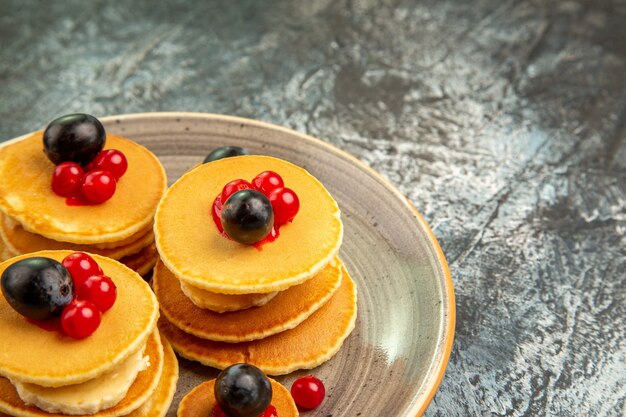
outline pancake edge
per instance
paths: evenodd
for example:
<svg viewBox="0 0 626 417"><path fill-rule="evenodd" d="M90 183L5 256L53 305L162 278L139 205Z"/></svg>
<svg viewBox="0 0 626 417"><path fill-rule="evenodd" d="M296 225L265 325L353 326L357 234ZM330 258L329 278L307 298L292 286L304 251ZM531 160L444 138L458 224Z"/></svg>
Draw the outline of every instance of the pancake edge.
<svg viewBox="0 0 626 417"><path fill-rule="evenodd" d="M342 279L348 278L352 283L353 289L353 313L343 335L337 341L325 354L316 360L307 362L293 364L293 365L281 367L275 366L266 366L252 362L251 363L258 367L264 372L269 375L275 375L275 376L288 374L297 370L305 370L312 369L331 359L340 349L343 344L355 328L358 309L357 307L358 295L356 284L352 278L346 272L346 276ZM199 355L190 354L184 351L184 346L177 345L176 341L170 339L169 340L178 355L186 359L198 362L203 365L212 367L218 369L224 369L233 364L223 362L215 361ZM171 326L176 327L176 326L168 321ZM161 320L167 320L164 316ZM176 328L182 332L184 331Z"/></svg>

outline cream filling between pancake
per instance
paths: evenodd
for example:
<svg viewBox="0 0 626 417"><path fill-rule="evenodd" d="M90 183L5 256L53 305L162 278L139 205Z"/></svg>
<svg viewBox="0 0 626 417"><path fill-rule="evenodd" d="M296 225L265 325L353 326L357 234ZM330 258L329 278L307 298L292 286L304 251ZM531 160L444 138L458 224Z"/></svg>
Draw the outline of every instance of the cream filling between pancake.
<svg viewBox="0 0 626 417"><path fill-rule="evenodd" d="M150 366L149 357L144 355L144 348L137 352L108 372L99 377L80 384L69 385L60 387L45 387L29 383L23 383L15 380L11 381L15 387L20 397L25 404L35 406L47 412L74 415L93 414L116 405L124 398L139 373Z"/></svg>
<svg viewBox="0 0 626 417"><path fill-rule="evenodd" d="M251 294L221 294L212 292L195 287L181 280L180 285L182 291L191 301L195 305L200 308L214 311L220 313L236 311L254 307L259 307L265 305L276 296L278 292Z"/></svg>

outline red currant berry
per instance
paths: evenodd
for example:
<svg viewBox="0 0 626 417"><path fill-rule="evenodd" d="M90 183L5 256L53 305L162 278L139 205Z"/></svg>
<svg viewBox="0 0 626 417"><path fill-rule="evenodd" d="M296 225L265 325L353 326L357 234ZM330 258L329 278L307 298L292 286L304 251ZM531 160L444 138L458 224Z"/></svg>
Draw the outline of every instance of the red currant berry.
<svg viewBox="0 0 626 417"><path fill-rule="evenodd" d="M95 305L89 301L83 300L75 300L66 306L61 317L61 324L64 331L67 335L75 339L83 339L93 334L100 324L101 320L101 313Z"/></svg>
<svg viewBox="0 0 626 417"><path fill-rule="evenodd" d="M227 417L223 410L220 407L218 403L214 404L211 414L209 417Z"/></svg>
<svg viewBox="0 0 626 417"><path fill-rule="evenodd" d="M281 176L275 172L271 171L264 171L256 176L252 181L254 188L268 196L271 191L277 188L284 186L284 182Z"/></svg>
<svg viewBox="0 0 626 417"><path fill-rule="evenodd" d="M100 152L88 166L90 170L98 169L108 171L118 180L122 177L127 170L128 164L126 157L121 151L114 149L109 149Z"/></svg>
<svg viewBox="0 0 626 417"><path fill-rule="evenodd" d="M325 394L325 388L321 380L313 376L306 376L297 379L293 384L291 388L291 394L296 404L303 409L313 409L319 406L323 401Z"/></svg>
<svg viewBox="0 0 626 417"><path fill-rule="evenodd" d="M260 417L278 417L278 414L276 408L272 405L270 404L261 415L257 416ZM212 412L209 417L228 417L220 407L217 403L213 406Z"/></svg>
<svg viewBox="0 0 626 417"><path fill-rule="evenodd" d="M74 162L63 162L56 166L53 172L51 187L56 194L63 197L69 197L77 195L80 189L84 172L81 166Z"/></svg>
<svg viewBox="0 0 626 417"><path fill-rule="evenodd" d="M274 211L274 223L277 225L281 225L293 220L299 210L300 205L298 197L294 191L286 187L282 187L274 190L269 194L268 198Z"/></svg>
<svg viewBox="0 0 626 417"><path fill-rule="evenodd" d="M260 417L278 417L278 414L276 409L271 403Z"/></svg>
<svg viewBox="0 0 626 417"><path fill-rule="evenodd" d="M76 294L81 291L82 287L87 279L92 276L99 276L103 275L103 272L94 259L89 255L83 252L74 252L63 259L62 264L69 272L73 281Z"/></svg>
<svg viewBox="0 0 626 417"><path fill-rule="evenodd" d="M114 177L110 172L103 170L94 170L89 172L84 176L81 187L82 193L90 202L98 204L105 202L114 195L116 188L116 181Z"/></svg>
<svg viewBox="0 0 626 417"><path fill-rule="evenodd" d="M110 277L101 275L95 275L88 278L84 281L83 285L78 288L77 295L78 299L90 301L103 313L110 309L116 301L116 286Z"/></svg>
<svg viewBox="0 0 626 417"><path fill-rule="evenodd" d="M223 205L231 195L239 191L247 189L251 189L254 187L248 181L241 179L236 179L226 184L222 190L220 200Z"/></svg>

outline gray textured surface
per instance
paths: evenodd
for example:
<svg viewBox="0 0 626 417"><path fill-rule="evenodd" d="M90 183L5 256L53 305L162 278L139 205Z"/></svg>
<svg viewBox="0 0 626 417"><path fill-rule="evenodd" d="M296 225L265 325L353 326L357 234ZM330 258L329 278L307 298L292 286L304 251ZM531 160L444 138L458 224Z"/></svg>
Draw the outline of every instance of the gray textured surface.
<svg viewBox="0 0 626 417"><path fill-rule="evenodd" d="M457 301L456 339L446 376L426 416L626 415L626 1L421 1L199 2L173 1L159 8L150 1L136 1L131 9L105 1L36 2L0 0L0 139L7 139L42 127L55 116L79 110L97 115L167 110L227 113L270 121L320 137L357 156L391 180L427 218L446 253L454 279Z"/></svg>

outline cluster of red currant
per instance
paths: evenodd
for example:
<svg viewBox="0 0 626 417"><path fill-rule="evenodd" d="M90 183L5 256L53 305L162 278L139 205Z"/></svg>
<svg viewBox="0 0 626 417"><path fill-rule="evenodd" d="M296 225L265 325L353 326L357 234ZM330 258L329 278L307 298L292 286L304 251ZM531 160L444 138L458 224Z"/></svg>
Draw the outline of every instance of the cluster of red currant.
<svg viewBox="0 0 626 417"><path fill-rule="evenodd" d="M295 192L291 189L284 186L284 182L281 176L277 173L273 171L264 171L256 176L251 182L241 179L234 180L226 184L223 189L220 197L223 205L235 192L247 189L253 189L261 192L268 198L272 206L274 213L274 225L279 226L293 220L299 210L299 200Z"/></svg>
<svg viewBox="0 0 626 417"><path fill-rule="evenodd" d="M69 336L75 339L83 339L93 334L100 324L102 314L111 308L115 302L117 294L116 287L111 278L105 275L102 270L93 258L84 252L75 252L63 259L62 265L66 267L72 278L74 286L74 298L63 310L61 317L61 325L64 332Z"/></svg>
<svg viewBox="0 0 626 417"><path fill-rule="evenodd" d="M78 199L84 198L87 203L100 204L110 199L115 193L117 181L123 176L127 169L128 164L125 156L120 150L108 149L98 153L94 159L83 168L80 164L70 161L60 162L54 169L51 186L53 191L59 196Z"/></svg>
<svg viewBox="0 0 626 417"><path fill-rule="evenodd" d="M300 204L297 194L291 189L284 186L284 181L280 175L272 171L264 171L256 176L251 182L241 179L232 180L224 186L221 192L214 201L212 209L213 219L220 232L224 232L225 236L240 243L258 245L272 241L278 236L278 230L280 226L292 221L300 209Z"/></svg>

